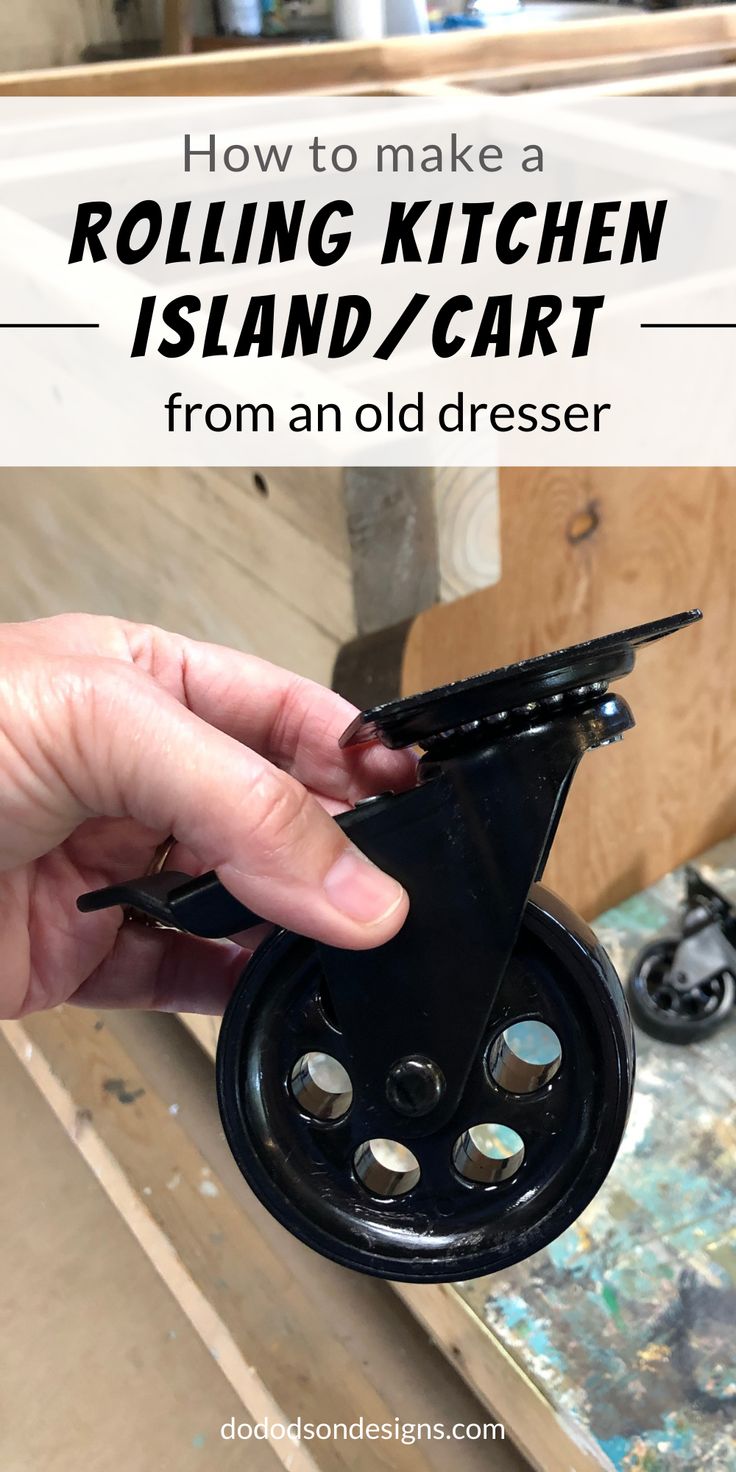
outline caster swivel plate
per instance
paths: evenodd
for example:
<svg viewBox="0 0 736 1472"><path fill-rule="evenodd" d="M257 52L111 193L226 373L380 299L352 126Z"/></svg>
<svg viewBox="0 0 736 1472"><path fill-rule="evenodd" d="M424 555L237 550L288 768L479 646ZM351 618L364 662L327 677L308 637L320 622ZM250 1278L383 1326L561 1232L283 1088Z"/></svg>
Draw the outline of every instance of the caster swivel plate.
<svg viewBox="0 0 736 1472"><path fill-rule="evenodd" d="M544 1247L574 1221L599 1189L615 1158L627 1117L634 1077L633 1034L623 992L613 966L585 923L539 883L574 771L586 750L619 739L634 723L628 706L607 684L632 670L637 648L701 617L696 610L366 711L345 732L343 744L379 739L391 746L421 745L417 786L368 800L337 820L359 848L404 884L411 900L408 920L395 938L377 950L344 951L280 930L264 943L250 962L223 1019L217 1061L217 1089L226 1136L244 1177L272 1213L300 1239L341 1264L389 1279L422 1282L465 1279L507 1267ZM179 929L207 935L235 934L257 919L223 890L213 873L197 878L166 871L81 898L83 910L119 903Z"/></svg>

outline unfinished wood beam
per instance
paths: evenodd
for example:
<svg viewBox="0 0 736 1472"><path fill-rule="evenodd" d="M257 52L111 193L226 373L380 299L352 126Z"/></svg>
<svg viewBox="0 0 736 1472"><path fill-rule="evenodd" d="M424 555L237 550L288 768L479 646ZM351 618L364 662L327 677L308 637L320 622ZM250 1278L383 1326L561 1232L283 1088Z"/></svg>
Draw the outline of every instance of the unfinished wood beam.
<svg viewBox="0 0 736 1472"><path fill-rule="evenodd" d="M502 26L438 37L398 37L371 43L332 42L320 45L247 48L174 57L4 74L0 79L0 95L53 95L224 96L316 91L343 92L380 83L388 85L501 68L646 52L714 43L731 44L736 36L736 16L730 4L648 14L617 15L604 19L525 28Z"/></svg>
<svg viewBox="0 0 736 1472"><path fill-rule="evenodd" d="M618 79L614 77L604 82L582 86L551 89L544 94L552 103L558 98L568 103L588 100L600 96L615 97L656 96L727 96L736 93L736 64L717 67L701 67L691 70L635 76Z"/></svg>
<svg viewBox="0 0 736 1472"><path fill-rule="evenodd" d="M442 80L450 87L490 94L512 94L543 89L590 85L598 90L598 84L666 73L698 70L728 65L736 61L736 37L729 41L720 40L669 47L613 52L603 56L579 55L560 60L460 72ZM426 88L417 83L415 91L426 96Z"/></svg>
<svg viewBox="0 0 736 1472"><path fill-rule="evenodd" d="M585 1428L559 1413L527 1374L464 1301L453 1284L423 1285L394 1283L393 1288L482 1401L490 1408L502 1406L504 1418L517 1446L540 1472L614 1472L612 1464Z"/></svg>

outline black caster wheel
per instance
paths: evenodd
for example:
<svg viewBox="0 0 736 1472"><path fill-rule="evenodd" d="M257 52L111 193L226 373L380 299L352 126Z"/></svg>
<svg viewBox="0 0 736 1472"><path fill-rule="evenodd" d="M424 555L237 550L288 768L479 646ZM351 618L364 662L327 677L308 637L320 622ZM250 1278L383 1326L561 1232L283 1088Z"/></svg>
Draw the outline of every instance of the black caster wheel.
<svg viewBox="0 0 736 1472"><path fill-rule="evenodd" d="M679 943L674 937L651 942L641 951L634 964L628 988L628 1000L635 1022L648 1034L663 1042L686 1044L703 1040L719 1028L733 1007L736 996L736 984L733 973L726 969L704 978L686 990L677 987L673 977L673 965Z"/></svg>
<svg viewBox="0 0 736 1472"><path fill-rule="evenodd" d="M624 1129L633 1083L633 1033L621 986L606 955L582 921L538 884L575 771L585 752L620 739L634 723L628 705L607 686L633 669L637 649L701 617L696 610L366 711L343 733L342 744L379 740L392 747L419 745L423 752L414 789L372 797L336 820L365 855L402 882L410 898L409 914L399 934L378 949L351 952L279 932L251 960L222 1022L217 1069L218 1096L228 1141L245 1178L274 1215L304 1242L347 1267L407 1282L457 1281L506 1267L541 1249L573 1221L596 1193L612 1164ZM81 898L82 910L120 903L158 923L206 936L237 934L258 919L208 874L196 879L166 870Z"/></svg>
<svg viewBox="0 0 736 1472"><path fill-rule="evenodd" d="M352 1041L337 1028L316 947L284 932L260 951L223 1020L218 1055L218 1091L226 1136L245 1179L276 1218L310 1246L347 1267L401 1281L428 1282L472 1277L506 1267L547 1245L575 1219L596 1193L615 1157L626 1120L633 1079L633 1041L621 985L593 935L554 897L537 885L458 1107L440 1128L406 1142L400 1107L395 1112L393 1139L375 1135L393 1080L374 1080L374 1089L354 1087ZM438 1081L429 1060L418 1059L393 1081L400 1099L434 1101Z"/></svg>

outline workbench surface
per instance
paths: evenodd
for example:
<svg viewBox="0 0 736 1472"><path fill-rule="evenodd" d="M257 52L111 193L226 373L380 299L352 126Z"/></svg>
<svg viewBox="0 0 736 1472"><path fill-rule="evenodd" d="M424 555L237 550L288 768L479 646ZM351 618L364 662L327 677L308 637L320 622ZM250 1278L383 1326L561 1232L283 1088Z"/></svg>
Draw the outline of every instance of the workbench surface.
<svg viewBox="0 0 736 1472"><path fill-rule="evenodd" d="M602 1465L633 1472L728 1472L736 1468L733 1416L736 1403L736 1087L734 1064L736 1013L703 1044L680 1047L653 1041L637 1030L637 1079L631 1115L619 1156L605 1186L577 1223L544 1252L506 1272L457 1287L463 1299L564 1417L570 1417L599 1448ZM622 977L643 943L672 923L682 891L681 870L601 916L594 927ZM736 839L712 848L701 862L707 877L736 899Z"/></svg>

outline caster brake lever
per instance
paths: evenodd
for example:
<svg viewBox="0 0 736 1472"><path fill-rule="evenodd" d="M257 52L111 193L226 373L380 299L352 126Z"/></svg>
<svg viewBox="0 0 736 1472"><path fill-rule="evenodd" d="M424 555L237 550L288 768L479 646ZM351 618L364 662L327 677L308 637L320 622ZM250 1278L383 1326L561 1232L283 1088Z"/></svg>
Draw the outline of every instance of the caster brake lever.
<svg viewBox="0 0 736 1472"><path fill-rule="evenodd" d="M260 917L238 901L222 886L214 870L195 878L188 874L172 870L162 870L83 894L77 901L78 910L88 913L119 905L132 914L166 928L174 929L205 938L222 938L236 934L261 923Z"/></svg>

